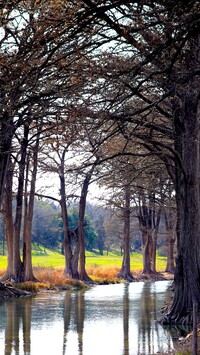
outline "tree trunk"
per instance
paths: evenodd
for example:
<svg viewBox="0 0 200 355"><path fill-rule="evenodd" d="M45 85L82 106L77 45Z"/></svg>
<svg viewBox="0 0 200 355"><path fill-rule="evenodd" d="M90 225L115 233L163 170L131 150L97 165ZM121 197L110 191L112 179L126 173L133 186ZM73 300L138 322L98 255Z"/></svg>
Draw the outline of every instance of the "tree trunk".
<svg viewBox="0 0 200 355"><path fill-rule="evenodd" d="M39 143L40 133L38 132L37 138L33 153L33 169L31 179L31 184L29 198L29 202L26 206L24 220L24 226L23 247L23 259L25 274L25 281L36 281L36 279L34 275L33 276L32 260L32 256L31 252L32 248L31 244L32 240L32 228L33 216L34 204L35 188L37 173L38 155ZM28 172L29 168L29 165L27 161L27 172ZM26 182L28 178L28 173L27 175L27 177ZM25 193L26 199L27 197Z"/></svg>
<svg viewBox="0 0 200 355"><path fill-rule="evenodd" d="M13 169L14 167L10 159L9 165L7 170L6 173L6 187L4 197L4 212L5 230L6 236L7 252L8 256L7 261L7 268L5 273L1 279L2 280L10 280L13 276L13 243L14 233L13 214L12 197L13 175Z"/></svg>
<svg viewBox="0 0 200 355"><path fill-rule="evenodd" d="M79 205L79 211L78 232L78 236L80 249L79 260L78 271L79 275L79 279L83 281L90 282L92 281L90 277L88 275L86 271L85 264L85 258L86 260L85 253L85 249L84 228L84 221L85 213L86 201L88 190L88 189L90 182L95 166L95 163L88 173L87 173L83 183L80 200Z"/></svg>
<svg viewBox="0 0 200 355"><path fill-rule="evenodd" d="M163 183L161 183L161 189L160 194L161 198L160 202L161 206L156 211L156 205L155 192L150 191L145 195L144 191L140 191L139 196L139 206L138 211L139 227L142 234L142 242L143 264L143 273L146 274L156 273L156 256L157 238L159 229L160 219L162 208L163 192L162 194Z"/></svg>
<svg viewBox="0 0 200 355"><path fill-rule="evenodd" d="M151 228L150 230L143 228L142 233L142 244L143 262L143 273L146 274L150 274L153 272L152 269L152 253L153 245L152 236L152 232Z"/></svg>
<svg viewBox="0 0 200 355"><path fill-rule="evenodd" d="M151 269L153 273L154 273L158 272L156 270L156 258L157 246L158 230L159 229L156 229L153 231L152 244L151 261Z"/></svg>
<svg viewBox="0 0 200 355"><path fill-rule="evenodd" d="M166 242L167 246L167 262L165 271L167 272L174 273L175 268L174 251L174 247L176 239L175 234L175 227L174 229L175 222L174 213L170 211L167 213L166 211L165 216L165 226L167 234Z"/></svg>
<svg viewBox="0 0 200 355"><path fill-rule="evenodd" d="M174 251L175 240L175 236L171 235L170 234L167 238L167 261L166 265L165 272L174 273L175 269Z"/></svg>
<svg viewBox="0 0 200 355"><path fill-rule="evenodd" d="M88 275L85 267L86 261L85 252L84 235L84 230L82 221L79 221L79 226L80 230L79 235L80 248L79 259L78 270L79 278L80 280L88 282L92 282L92 280Z"/></svg>
<svg viewBox="0 0 200 355"><path fill-rule="evenodd" d="M60 191L61 199L60 203L62 216L63 227L64 239L64 247L65 263L64 276L69 277L73 277L72 267L71 263L72 259L72 255L71 242L70 233L68 225L68 216L66 202L65 183L64 173L62 172L60 175Z"/></svg>
<svg viewBox="0 0 200 355"><path fill-rule="evenodd" d="M153 217L152 209L150 205L150 196L148 193L148 198L145 196L144 191L140 191L139 196L139 206L138 211L139 227L142 234L142 243L143 265L143 273L151 274L152 272L151 265L152 267L152 256L153 242L152 238L153 228L153 224L152 215Z"/></svg>
<svg viewBox="0 0 200 355"><path fill-rule="evenodd" d="M26 162L26 158L28 142L29 127L27 123L24 126L24 136L21 145L21 158L19 164L18 188L16 199L16 212L14 226L14 230L13 253L13 275L14 279L18 282L23 282L24 280L24 266L21 260L20 253L20 238L22 218L23 199L24 185L25 170Z"/></svg>
<svg viewBox="0 0 200 355"><path fill-rule="evenodd" d="M168 214L166 211L165 216L165 223L167 235L166 241L167 249L167 262L165 271L170 273L174 273L175 269L174 251L174 247L176 239L175 237L174 222L175 224L174 218L175 220L173 212L169 211Z"/></svg>
<svg viewBox="0 0 200 355"><path fill-rule="evenodd" d="M77 227L75 234L75 245L74 252L73 252L71 264L72 264L72 272L73 278L78 279L79 279L78 266L79 259L80 247L79 237L78 233L78 229Z"/></svg>
<svg viewBox="0 0 200 355"><path fill-rule="evenodd" d="M7 169L9 160L9 158L11 147L12 140L14 132L14 126L13 121L11 118L10 120L7 116L2 118L3 123L2 121L0 124L0 208L2 207L5 182Z"/></svg>
<svg viewBox="0 0 200 355"><path fill-rule="evenodd" d="M200 152L199 144L200 140L199 127L200 122L199 100L199 94L196 81L194 80L181 97L182 100L174 113L175 135L175 149L180 152L182 161L182 167L177 166L176 173L176 183L177 215L177 231L178 239L177 244L178 250L177 263L175 273L175 289L172 307L169 313L164 317L163 322L182 323L192 323L192 312L193 302L197 302L199 309L200 301L200 206L200 195L199 191L200 179Z"/></svg>
<svg viewBox="0 0 200 355"><path fill-rule="evenodd" d="M124 219L124 251L122 265L120 272L119 271L118 277L121 277L128 281L133 281L133 277L131 273L130 266L130 196L130 186L126 184L125 189L125 200Z"/></svg>
<svg viewBox="0 0 200 355"><path fill-rule="evenodd" d="M155 210L154 211L154 227L152 240L152 260L151 269L153 273L156 273L156 257L157 245L157 241L159 229L161 215L162 209L162 207L160 207L157 212L157 214Z"/></svg>

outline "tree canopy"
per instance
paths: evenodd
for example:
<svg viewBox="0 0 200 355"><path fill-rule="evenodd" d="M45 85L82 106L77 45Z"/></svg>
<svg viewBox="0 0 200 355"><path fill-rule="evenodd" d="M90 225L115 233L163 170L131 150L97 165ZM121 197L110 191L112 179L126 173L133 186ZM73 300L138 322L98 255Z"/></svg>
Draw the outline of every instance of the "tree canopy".
<svg viewBox="0 0 200 355"><path fill-rule="evenodd" d="M62 216L65 221L65 243L68 260L72 252L69 247L69 229L67 217L66 180L66 172L76 172L76 177L82 174L79 216L79 238L83 241L82 227L88 188L93 179L105 178L108 174L108 161L118 162L111 166L115 173L121 173L120 166L127 156L154 159L159 160L163 170L167 171L174 185L177 209L177 221L178 253L175 277L175 294L172 307L164 322L191 322L192 316L191 310L194 302L200 304L200 286L199 279L200 261L199 250L200 216L199 97L199 76L200 4L196 1L165 1L155 0L133 1L105 0L100 3L96 0L66 1L47 0L43 1L31 1L13 0L1 5L0 12L1 31L0 36L0 202L2 207L4 191L6 196L11 178L11 166L18 157L16 153L16 144L20 149L20 160L18 180L18 218L14 222L15 239L18 244L20 232L22 206L28 135L33 124L40 127L40 142L47 143L57 149L62 145L64 154L60 155L63 168L59 170ZM135 169L123 178L127 193L131 192L130 181L136 170L146 169L139 161ZM71 140L73 144L73 156L76 162L66 169L66 148ZM16 142L17 132L21 133L22 141ZM76 247L84 253L82 243ZM130 212L127 199L127 217ZM129 225L126 231L128 244ZM7 197L7 213L9 201ZM81 157L79 162L77 156Z"/></svg>

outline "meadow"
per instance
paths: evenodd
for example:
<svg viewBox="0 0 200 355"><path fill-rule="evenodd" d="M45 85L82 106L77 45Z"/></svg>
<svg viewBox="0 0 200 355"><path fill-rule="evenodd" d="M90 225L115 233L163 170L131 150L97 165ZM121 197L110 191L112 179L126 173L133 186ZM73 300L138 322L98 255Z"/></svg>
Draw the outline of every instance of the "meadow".
<svg viewBox="0 0 200 355"><path fill-rule="evenodd" d="M103 274L110 274L112 278L120 270L122 262L122 256L114 252L110 252L104 255L100 255L96 253L86 252L86 268L89 275L94 276L103 276ZM57 269L64 269L65 261L64 256L58 252L54 252L48 249L40 248L38 249L33 249L32 255L32 261L34 269L44 268ZM138 253L131 253L131 272L138 272L142 271L142 254ZM166 257L161 256L157 255L157 271L164 271L166 264ZM6 269L7 261L7 256L0 256L0 267L1 273Z"/></svg>

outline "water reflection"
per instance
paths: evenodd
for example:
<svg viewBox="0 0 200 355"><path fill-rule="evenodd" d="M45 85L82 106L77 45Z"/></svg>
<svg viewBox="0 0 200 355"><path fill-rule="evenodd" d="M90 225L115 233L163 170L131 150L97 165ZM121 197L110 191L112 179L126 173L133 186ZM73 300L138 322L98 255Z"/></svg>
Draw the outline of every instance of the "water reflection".
<svg viewBox="0 0 200 355"><path fill-rule="evenodd" d="M22 350L24 354L30 354L30 340L31 318L31 307L32 301L29 297L25 303L23 299L20 299L16 302L8 301L5 305L5 312L6 312L5 316L6 320L5 333L5 355L14 354L20 354ZM23 349L21 349L20 345L20 338L22 339Z"/></svg>
<svg viewBox="0 0 200 355"><path fill-rule="evenodd" d="M73 329L77 334L77 346L78 354L81 355L83 354L83 330L84 326L85 310L84 291L79 291L78 293L72 294L68 292L65 293L64 302L64 332L63 351L63 355L67 354L66 350L68 346L68 332L70 335L70 330Z"/></svg>
<svg viewBox="0 0 200 355"><path fill-rule="evenodd" d="M124 288L123 301L123 341L124 355L129 355L129 284L125 284Z"/></svg>
<svg viewBox="0 0 200 355"><path fill-rule="evenodd" d="M143 287L141 294L141 315L140 319L138 323L138 353L145 354L154 354L158 352L161 353L164 351L169 352L173 347L170 335L166 331L165 333L163 329L156 321L159 312L162 306L160 294L156 288L156 283L146 283Z"/></svg>
<svg viewBox="0 0 200 355"><path fill-rule="evenodd" d="M33 298L10 300L0 304L0 348L4 350L4 355L37 355L41 354L56 355L103 355L113 354L118 355L151 355L159 352L163 354L173 349L173 342L169 332L156 322L165 299L168 282L140 283L111 285L105 286L96 286L87 291L69 292L58 292L41 294Z"/></svg>

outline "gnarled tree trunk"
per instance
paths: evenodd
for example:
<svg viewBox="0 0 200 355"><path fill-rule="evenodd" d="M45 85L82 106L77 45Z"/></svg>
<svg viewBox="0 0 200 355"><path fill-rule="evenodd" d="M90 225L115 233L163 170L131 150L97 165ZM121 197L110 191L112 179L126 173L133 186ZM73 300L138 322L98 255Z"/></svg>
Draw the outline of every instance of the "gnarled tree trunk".
<svg viewBox="0 0 200 355"><path fill-rule="evenodd" d="M175 148L179 153L182 166L177 163L176 176L177 223L177 243L178 253L175 274L175 289L172 307L169 313L164 317L163 322L170 323L192 323L192 313L193 303L197 302L200 307L200 212L200 134L199 132L200 122L199 91L197 89L198 80L192 79L190 87L180 95L179 100L174 108L175 142ZM197 41L198 47L199 48L199 42Z"/></svg>

